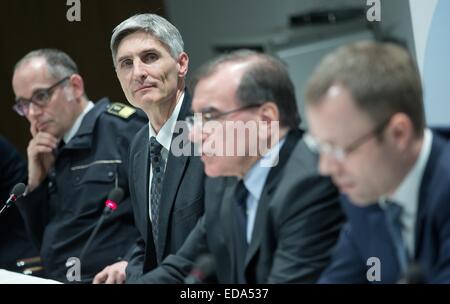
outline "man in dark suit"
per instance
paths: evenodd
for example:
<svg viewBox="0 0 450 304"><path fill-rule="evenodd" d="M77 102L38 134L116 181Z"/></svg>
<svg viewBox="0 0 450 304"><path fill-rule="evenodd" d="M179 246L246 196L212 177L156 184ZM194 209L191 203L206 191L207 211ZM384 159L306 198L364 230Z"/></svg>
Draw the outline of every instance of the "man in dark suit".
<svg viewBox="0 0 450 304"><path fill-rule="evenodd" d="M64 52L54 49L39 49L29 53L16 64L12 82L16 100L14 108L18 114L25 117L30 123L31 139L27 148L28 162L28 180L26 194L15 203L24 218L26 227L31 239L39 248L46 276L59 281L70 282L74 281L91 282L95 274L107 265L116 261L124 256L138 234L134 224L132 211L128 190L128 155L131 138L146 122L144 114L124 104L111 103L106 97L95 104L89 100L85 93L83 80L74 61ZM125 189L124 198L116 210L105 220L84 256L80 257L82 251L103 212L105 202L110 192L118 186ZM78 258L78 263L68 267L74 259Z"/></svg>
<svg viewBox="0 0 450 304"><path fill-rule="evenodd" d="M426 126L423 105L421 81L415 62L405 49L392 44L371 42L359 42L339 49L325 58L315 71L307 87L308 116L311 128L310 142L320 153L320 173L330 176L344 194L343 203L349 221L342 232L331 264L321 276L320 283L383 283L410 282L450 283L450 144L436 133L431 132Z"/></svg>
<svg viewBox="0 0 450 304"><path fill-rule="evenodd" d="M302 131L298 129L300 118L297 110L293 85L283 64L270 56L248 51L239 51L220 57L207 65L199 72L193 102L194 115L191 119L192 125L191 139L199 145L206 172L209 177L205 189L205 213L178 252L167 257L158 268L142 277L140 283L172 283L183 282L196 260L204 254L210 254L215 266L218 283L311 283L316 281L320 273L328 263L343 221L343 216L338 201L338 193L330 179L319 176L316 167L316 158L302 140Z"/></svg>
<svg viewBox="0 0 450 304"><path fill-rule="evenodd" d="M16 260L21 259L35 257L39 255L37 248L33 245L26 232L24 222L19 212L15 206L13 206L3 211L5 212L0 216L0 247L3 248L0 252L0 268L13 271L17 271ZM27 172L27 166L26 162L12 144L7 141L4 137L0 136L0 153L1 157L0 162L0 208L2 208L7 200L14 185L20 182L26 182Z"/></svg>
<svg viewBox="0 0 450 304"><path fill-rule="evenodd" d="M110 266L96 276L95 283L122 283L125 279L129 282L133 282L145 273L154 268L170 253L175 253L181 246L203 212L203 196L204 175L201 160L190 153L179 153L191 145L188 140L188 130L184 121L191 109L191 99L185 88L185 77L188 70L188 56L183 50L183 40L178 30L164 18L153 14L140 14L132 17L124 21L115 28L111 39L111 48L116 72L124 92L130 103L142 109L149 117L149 124L140 130L134 139L131 147L129 173L130 179L130 189L136 225L140 233L140 238L125 260Z"/></svg>

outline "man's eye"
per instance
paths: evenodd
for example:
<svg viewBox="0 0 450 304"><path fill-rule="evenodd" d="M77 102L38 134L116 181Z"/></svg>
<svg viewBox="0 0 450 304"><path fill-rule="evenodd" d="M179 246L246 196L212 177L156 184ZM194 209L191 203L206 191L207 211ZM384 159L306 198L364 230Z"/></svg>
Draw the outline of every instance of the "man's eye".
<svg viewBox="0 0 450 304"><path fill-rule="evenodd" d="M38 92L34 94L32 99L34 99L32 100L36 102L40 103L38 102L43 102L47 101L48 95L46 91L40 91L42 92Z"/></svg>
<svg viewBox="0 0 450 304"><path fill-rule="evenodd" d="M159 58L157 54L153 53L148 53L143 56L143 62L148 63L150 63L157 60Z"/></svg>
<svg viewBox="0 0 450 304"><path fill-rule="evenodd" d="M204 121L210 121L214 119L215 119L215 118L217 114L218 113L210 112L204 112L206 113L202 113L202 117Z"/></svg>
<svg viewBox="0 0 450 304"><path fill-rule="evenodd" d="M120 64L121 68L128 68L132 67L133 63L131 59L126 59L122 61L121 62Z"/></svg>

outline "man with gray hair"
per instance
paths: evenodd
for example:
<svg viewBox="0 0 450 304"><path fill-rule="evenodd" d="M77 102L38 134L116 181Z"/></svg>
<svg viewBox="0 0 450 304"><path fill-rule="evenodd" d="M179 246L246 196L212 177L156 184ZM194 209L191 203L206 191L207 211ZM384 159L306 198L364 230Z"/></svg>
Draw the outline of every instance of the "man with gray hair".
<svg viewBox="0 0 450 304"><path fill-rule="evenodd" d="M145 116L129 106L118 103L111 103L106 97L95 104L89 100L85 93L83 80L74 61L64 52L54 49L40 49L31 52L21 59L15 66L12 84L16 99L14 110L30 122L31 139L27 148L28 164L28 182L26 196L16 201L32 240L39 247L45 273L48 278L66 282L71 281L91 282L95 274L107 265L123 257L138 234L134 224L128 191L128 150L131 137L145 124ZM102 214L108 194L117 187L125 188L125 197L115 212L106 219L82 258L80 255ZM73 274L71 268L66 268L67 262L79 258L81 263L73 265Z"/></svg>
<svg viewBox="0 0 450 304"><path fill-rule="evenodd" d="M203 212L203 184L204 178L203 167L199 157L184 155L178 156L173 153L173 148L189 148L184 120L190 114L191 98L185 88L185 79L188 69L188 55L183 51L184 43L178 30L164 18L154 14L141 14L130 17L115 28L111 38L111 49L115 69L125 95L131 104L143 110L149 118L149 124L141 129L134 138L130 152L130 190L137 228L140 232L140 239L125 260L108 267L96 276L94 283L113 283L132 282L157 266L167 255L177 252ZM179 145L172 139L176 137L184 139Z"/></svg>

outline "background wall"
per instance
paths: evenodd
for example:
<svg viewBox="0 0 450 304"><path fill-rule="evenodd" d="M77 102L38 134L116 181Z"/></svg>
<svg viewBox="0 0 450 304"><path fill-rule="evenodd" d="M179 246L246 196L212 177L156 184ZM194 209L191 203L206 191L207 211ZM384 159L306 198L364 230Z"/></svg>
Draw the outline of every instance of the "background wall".
<svg viewBox="0 0 450 304"><path fill-rule="evenodd" d="M422 74L424 86L424 94L426 115L428 124L432 126L446 127L450 127L450 101L448 90L450 83L449 75L450 71L450 42L448 30L450 29L450 1L446 0L434 0L430 1L410 0L410 6L416 45L419 67Z"/></svg>
<svg viewBox="0 0 450 304"><path fill-rule="evenodd" d="M178 27L182 33L190 59L190 74L204 62L217 54L214 49L217 45L232 45L253 46L263 44L270 44L272 53L276 54L288 63L288 69L296 87L296 92L300 114L304 117L303 104L303 89L310 74L323 55L329 52L343 43L351 42L358 38L367 39L372 37L366 32L343 37L333 37L334 27L328 28L313 34L305 27L290 28L290 17L315 11L354 8L368 9L367 0L285 0L281 1L271 0L166 0L166 7L167 15ZM415 55L415 47L409 7L409 0L381 0L381 21L371 24L377 27L376 34L377 38L388 36L402 42ZM359 28L353 28L350 30L360 31L364 29L360 24ZM318 38L313 42L313 35L321 36L322 41ZM297 36L294 40L288 36ZM305 120L303 126L307 127ZM284 46L272 46L282 44Z"/></svg>
<svg viewBox="0 0 450 304"><path fill-rule="evenodd" d="M69 22L66 17L66 12L71 7L66 5L66 0L15 0L1 2L0 19L0 90L0 133L18 147L24 154L30 137L27 121L13 112L11 108L14 101L14 96L11 85L12 71L15 63L28 52L34 49L51 47L61 49L69 54L75 60L84 79L88 96L94 101L104 96L108 96L117 101L126 102L113 68L109 44L112 29L122 21L130 16L140 12L154 12L165 15L163 0L107 0L81 0L81 22Z"/></svg>
<svg viewBox="0 0 450 304"><path fill-rule="evenodd" d="M191 71L195 70L200 64L214 56L213 45L217 42L244 37L263 35L278 32L289 27L289 16L308 12L312 10L340 8L348 6L357 7L364 7L367 0L284 0L280 1L276 0L166 0L166 7L167 15L180 30L185 41L186 48L189 52L191 63Z"/></svg>
<svg viewBox="0 0 450 304"><path fill-rule="evenodd" d="M30 50L43 47L56 47L65 50L75 59L85 79L87 91L91 99L96 100L103 96L108 96L117 101L126 102L114 72L108 46L111 31L119 22L136 13L153 12L166 16L182 33L190 59L190 71L188 76L205 61L215 56L214 45L236 41L246 42L263 41L267 36L282 41L281 33L289 31L289 18L294 15L312 11L350 7L368 8L365 0L179 0L112 0L108 1L96 0L81 0L81 22L69 22L65 19L68 6L64 0L16 0L3 3L0 13L0 32L2 38L0 44L0 79L0 133L4 135L24 152L29 138L28 124L11 110L14 97L11 86L12 69L15 62ZM427 75L440 74L439 81L434 82L435 78L425 78L427 115L430 122L443 123L447 122L450 111L439 111L439 107L449 106L445 95L434 96L435 87L445 88L445 74L450 70L449 63L440 60L449 56L449 39L440 39L446 36L445 30L450 28L449 23L439 24L448 10L449 0L439 0L427 1L419 0L381 0L381 21L377 24L383 34L393 37L404 42L415 57L417 47L419 61L428 62L420 65L426 67L423 72ZM422 39L418 46L414 38L419 36L413 29L411 15L415 18L425 14L426 10L433 11L434 21L415 21L415 30L424 28L427 24L436 31ZM293 75L298 90L303 84L309 73L302 71L302 75ZM436 41L430 49L426 48L431 40ZM427 61L424 54L428 54L431 61ZM437 9L432 10L434 1ZM439 12L440 18L435 12Z"/></svg>

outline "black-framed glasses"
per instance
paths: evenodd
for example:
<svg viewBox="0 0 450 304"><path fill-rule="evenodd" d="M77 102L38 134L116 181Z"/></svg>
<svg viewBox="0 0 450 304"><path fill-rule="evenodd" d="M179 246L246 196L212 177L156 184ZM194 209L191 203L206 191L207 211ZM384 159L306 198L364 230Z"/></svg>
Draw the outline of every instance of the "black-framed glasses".
<svg viewBox="0 0 450 304"><path fill-rule="evenodd" d="M369 132L360 137L345 147L337 147L332 144L328 143L321 143L309 133L304 136L304 140L311 149L320 154L325 155L334 159L340 162L344 161L348 156L348 155L356 150L360 147L366 142L370 139L375 136L379 136L384 130L390 121L390 116L389 118Z"/></svg>
<svg viewBox="0 0 450 304"><path fill-rule="evenodd" d="M13 110L21 116L25 116L28 115L29 110L31 103L41 108L46 106L52 96L55 89L69 79L72 75L65 77L49 87L45 89L40 89L33 94L30 99L20 98L16 99L15 103L13 106Z"/></svg>
<svg viewBox="0 0 450 304"><path fill-rule="evenodd" d="M255 104L251 104L245 105L229 111L224 112L218 111L204 112L196 113L192 116L190 116L186 117L186 121L190 127L191 127L195 125L201 125L210 121L217 120L230 114L250 109L259 107L263 105L263 103L257 103Z"/></svg>

